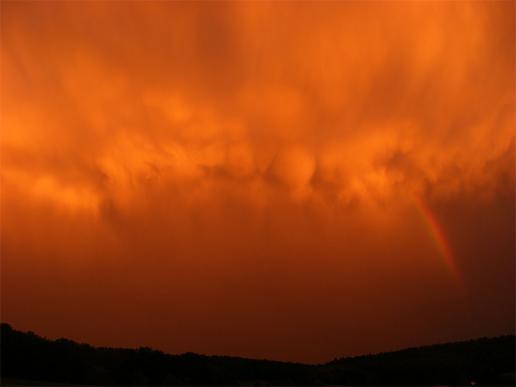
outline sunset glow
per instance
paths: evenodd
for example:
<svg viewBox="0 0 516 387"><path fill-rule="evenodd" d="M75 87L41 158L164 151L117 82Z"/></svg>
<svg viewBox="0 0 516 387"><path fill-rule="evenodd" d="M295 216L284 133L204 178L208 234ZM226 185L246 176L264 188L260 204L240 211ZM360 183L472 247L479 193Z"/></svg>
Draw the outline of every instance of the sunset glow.
<svg viewBox="0 0 516 387"><path fill-rule="evenodd" d="M515 177L515 10L513 1L219 2L31 2L1 1L0 247L1 319L20 329L106 346L147 346L173 353L191 352L310 362L328 361L336 357L484 336L514 333Z"/></svg>

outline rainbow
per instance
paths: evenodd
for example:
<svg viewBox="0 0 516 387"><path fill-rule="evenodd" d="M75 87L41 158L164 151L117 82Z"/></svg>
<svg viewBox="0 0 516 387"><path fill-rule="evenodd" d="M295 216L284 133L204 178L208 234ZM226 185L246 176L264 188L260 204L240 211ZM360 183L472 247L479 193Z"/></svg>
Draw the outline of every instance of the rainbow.
<svg viewBox="0 0 516 387"><path fill-rule="evenodd" d="M447 239L443 230L437 219L428 206L420 197L414 196L413 198L415 205L425 224L432 239L440 253L448 270L453 276L457 280L462 283L460 272L458 269L451 246Z"/></svg>

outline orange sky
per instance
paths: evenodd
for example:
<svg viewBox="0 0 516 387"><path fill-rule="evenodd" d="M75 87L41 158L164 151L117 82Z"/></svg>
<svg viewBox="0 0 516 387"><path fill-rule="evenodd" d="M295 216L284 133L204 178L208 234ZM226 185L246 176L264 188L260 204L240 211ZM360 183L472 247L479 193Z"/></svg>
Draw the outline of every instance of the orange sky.
<svg viewBox="0 0 516 387"><path fill-rule="evenodd" d="M149 346L174 353L193 352L312 362L329 360L333 357L514 332L515 177L514 172L515 45L514 1L439 2L166 2L6 2L1 2L1 130L0 134L1 192L1 318L17 328L107 346Z"/></svg>

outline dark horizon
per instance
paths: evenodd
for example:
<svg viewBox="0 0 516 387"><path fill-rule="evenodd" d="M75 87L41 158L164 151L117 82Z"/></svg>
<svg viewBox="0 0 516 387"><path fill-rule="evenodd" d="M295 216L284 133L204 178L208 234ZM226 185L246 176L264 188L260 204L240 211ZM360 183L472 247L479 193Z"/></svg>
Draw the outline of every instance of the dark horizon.
<svg viewBox="0 0 516 387"><path fill-rule="evenodd" d="M144 347L135 349L117 348L98 348L64 339L48 340L31 332L25 333L17 331L7 324L1 323L2 350L2 385L61 383L99 385L415 385L515 385L515 354L516 338L512 336L487 338L406 349L399 351L345 358L339 358L323 364L305 364L224 356L209 356L192 353L174 355Z"/></svg>
<svg viewBox="0 0 516 387"><path fill-rule="evenodd" d="M322 362L314 363L292 361L270 358L253 358L242 356L219 353L207 353L187 351L183 352L171 352L155 347L148 347L143 345L139 345L131 347L113 347L102 345L93 345L89 343L77 341L67 337L55 336L57 337L48 337L31 330L21 331L15 328L8 322L0 321L0 326L8 327L13 330L25 334L31 334L49 341L56 341L63 340L72 342L78 345L85 345L97 349L135 350L144 348L172 356L192 355L208 357L221 357L236 358L248 360L254 360L296 364L317 366L331 363L335 361L380 355L391 353L396 353L416 349L469 342L487 339L494 339L516 337L515 335L510 333L493 336L482 336L467 338L451 342L438 342L417 344L413 346L395 348L379 352L360 353L335 357Z"/></svg>
<svg viewBox="0 0 516 387"><path fill-rule="evenodd" d="M191 354L199 356L210 357L223 357L236 358L248 360L254 360L307 365L322 365L331 363L335 361L380 355L391 353L395 353L428 347L432 347L445 345L462 343L487 339L495 339L516 337L514 334L503 334L495 336L484 336L468 338L451 342L444 342L426 343L409 347L401 347L379 352L362 353L337 357L318 363L308 363L269 358L251 358L243 356L238 356L221 353L216 354L195 352L188 351L184 352L169 352L159 348L142 346L126 347L112 347L100 345L92 345L89 343L76 341L66 337L56 336L58 337L49 337L43 336L32 330L22 331L15 328L8 322L0 321L0 325L24 334L31 334L49 341L56 341L63 340L72 342L78 345L86 345L96 349L137 350L143 348L149 349L153 351L160 352L166 355L177 356L187 355Z"/></svg>

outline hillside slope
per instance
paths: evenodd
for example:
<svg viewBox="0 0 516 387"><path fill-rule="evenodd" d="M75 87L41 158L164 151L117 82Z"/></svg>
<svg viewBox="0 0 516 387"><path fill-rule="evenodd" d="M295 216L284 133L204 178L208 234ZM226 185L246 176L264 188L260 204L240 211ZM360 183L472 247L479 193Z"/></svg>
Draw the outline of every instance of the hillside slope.
<svg viewBox="0 0 516 387"><path fill-rule="evenodd" d="M193 354L171 355L147 348L132 349L110 348L98 348L64 339L50 340L38 336L33 333L24 333L13 329L7 324L1 324L1 373L4 386L13 380L32 380L56 383L94 385L329 385L464 385L468 384L489 385L514 385L515 336L507 336L416 348L381 354L339 359L323 365L312 365L221 356L208 356Z"/></svg>

